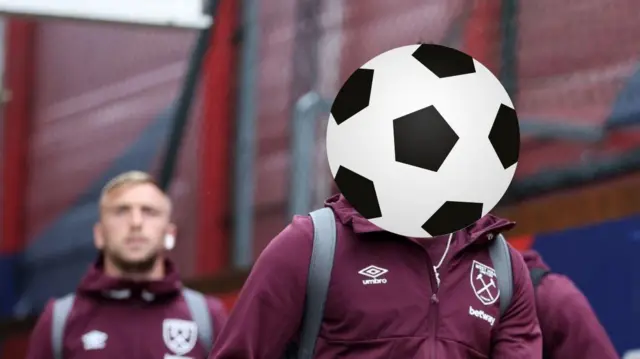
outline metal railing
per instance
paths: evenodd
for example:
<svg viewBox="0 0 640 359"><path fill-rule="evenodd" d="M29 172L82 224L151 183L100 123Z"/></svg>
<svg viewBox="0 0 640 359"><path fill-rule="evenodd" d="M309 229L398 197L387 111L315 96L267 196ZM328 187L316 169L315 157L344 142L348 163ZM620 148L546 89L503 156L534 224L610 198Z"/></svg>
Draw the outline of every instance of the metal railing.
<svg viewBox="0 0 640 359"><path fill-rule="evenodd" d="M328 115L331 103L330 101L322 97L314 90L301 96L295 103L292 125L291 138L291 160L289 206L289 216L307 213L323 198L330 192L330 187L325 187L321 189L323 185L329 186L328 181L323 181L323 175L317 165L318 151L324 152L324 141L318 141L318 135L317 131L320 124L318 120L320 115L324 114ZM313 193L317 193L314 199ZM324 158L323 152L320 157Z"/></svg>
<svg viewBox="0 0 640 359"><path fill-rule="evenodd" d="M256 157L256 142L257 106L258 94L256 90L259 58L260 30L258 21L259 7L257 0L242 0L242 24L241 60L239 72L239 81L238 112L236 126L235 148L233 205L234 235L232 245L232 263L235 268L249 268L253 263L254 191L255 187L254 168Z"/></svg>

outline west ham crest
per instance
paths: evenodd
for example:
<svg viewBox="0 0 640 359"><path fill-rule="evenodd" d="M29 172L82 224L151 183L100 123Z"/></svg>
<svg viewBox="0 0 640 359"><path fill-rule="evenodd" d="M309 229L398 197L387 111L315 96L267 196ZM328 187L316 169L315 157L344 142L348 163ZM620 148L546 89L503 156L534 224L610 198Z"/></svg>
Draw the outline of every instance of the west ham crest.
<svg viewBox="0 0 640 359"><path fill-rule="evenodd" d="M197 325L192 321L177 319L165 319L163 322L163 340L168 349L176 354L176 355L181 356L190 352L196 345L198 336L197 333Z"/></svg>
<svg viewBox="0 0 640 359"><path fill-rule="evenodd" d="M477 298L485 305L489 305L494 303L498 300L500 293L497 286L496 271L492 268L479 262L474 260L472 264L470 275L471 286Z"/></svg>

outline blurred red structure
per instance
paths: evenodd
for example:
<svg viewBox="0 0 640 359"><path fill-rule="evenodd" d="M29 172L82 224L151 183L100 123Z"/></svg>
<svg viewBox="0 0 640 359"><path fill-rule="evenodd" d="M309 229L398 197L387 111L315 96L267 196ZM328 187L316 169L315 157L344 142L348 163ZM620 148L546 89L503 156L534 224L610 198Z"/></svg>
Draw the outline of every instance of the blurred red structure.
<svg viewBox="0 0 640 359"><path fill-rule="evenodd" d="M0 240L0 262L4 262L3 277L28 277L39 271L55 271L73 262L69 257L81 257L84 250L63 238L42 240L61 220L91 212L93 205L87 196L121 157L126 156L145 133L154 130L154 119L171 104L182 79L193 34L179 31L120 27L97 24L9 19L7 23L7 42L6 87L11 90L12 97L5 107L2 146L2 236ZM218 271L227 266L226 243L228 229L225 223L229 190L227 181L228 149L234 106L237 16L238 1L223 1L212 42L216 44L208 53L198 101L171 193L176 203L176 218L181 231L175 257L186 278ZM151 155L151 162L130 162L129 167L152 170L160 159L157 155L166 137L158 137L138 152ZM23 333L2 342L0 357L23 358L26 341ZM35 256L35 261L23 263L20 273L11 273L9 263L17 255L26 253L25 257ZM87 228L66 227L89 239ZM4 290L17 284L7 280L2 285L3 296L14 295ZM13 303L5 303L4 312L11 311ZM81 273L84 267L81 263L75 271ZM23 289L29 283L19 283Z"/></svg>
<svg viewBox="0 0 640 359"><path fill-rule="evenodd" d="M6 58L6 87L11 90L11 99L5 106L3 116L4 124L3 128L2 157L3 168L2 183L2 227L0 244L1 254L12 254L22 249L22 241L25 229L23 216L27 186L27 170L28 143L31 129L29 124L32 112L30 102L33 81L34 49L33 41L35 28L31 22L21 20L9 21L6 30L6 52L12 55Z"/></svg>
<svg viewBox="0 0 640 359"><path fill-rule="evenodd" d="M167 30L150 30L94 24L47 21L10 20L8 27L8 86L12 92L12 99L5 108L3 199L3 239L0 243L4 252L16 252L25 248L51 227L52 223L76 205L104 174L152 125L158 114L172 102L182 78L193 37L191 33ZM200 97L194 116L181 156L182 160L172 192L177 203L177 218L184 240L179 243L177 257L187 276L199 271L212 272L226 267L224 218L228 196L226 169L234 98L235 45L232 39L236 29L237 2L227 1L222 4L213 46L207 57ZM148 163L131 163L134 167L147 169ZM209 253L205 258L197 253Z"/></svg>

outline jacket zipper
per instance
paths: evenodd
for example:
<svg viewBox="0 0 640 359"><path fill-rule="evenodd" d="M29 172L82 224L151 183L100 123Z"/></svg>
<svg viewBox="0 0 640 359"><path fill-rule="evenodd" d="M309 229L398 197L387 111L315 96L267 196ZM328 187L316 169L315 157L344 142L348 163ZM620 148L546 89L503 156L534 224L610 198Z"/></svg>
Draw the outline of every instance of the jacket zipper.
<svg viewBox="0 0 640 359"><path fill-rule="evenodd" d="M430 312L432 312L430 318L432 325L432 335L430 336L431 358L436 359L436 339L438 324L439 309L438 304L439 304L439 300L436 293L433 293L431 299L431 305Z"/></svg>
<svg viewBox="0 0 640 359"><path fill-rule="evenodd" d="M437 359L436 339L438 330L439 318L439 296L438 298L439 287L437 282L435 270L431 258L425 249L425 253L428 263L428 271L430 279L430 285L432 292L428 317L430 325L431 334L429 338L430 354L429 359ZM473 243L469 243L453 254L449 262L449 265L454 264L465 251L463 251ZM490 234L491 238L494 234ZM442 285L442 278L441 283Z"/></svg>
<svg viewBox="0 0 640 359"><path fill-rule="evenodd" d="M136 328L137 332L134 328L134 334L131 336L136 339L132 349L134 357L141 358L139 357L144 357L142 350L143 345L142 336L139 334L144 332L144 328ZM144 304L140 298L140 293L136 293L133 299L133 303L132 307L134 307L136 311L140 313L139 316L145 316L148 311L144 309ZM146 318L143 320L138 320L134 322L137 324L147 322Z"/></svg>
<svg viewBox="0 0 640 359"><path fill-rule="evenodd" d="M430 300L430 305L428 319L430 324L431 334L429 339L430 353L429 359L438 359L437 356L436 342L439 320L439 296L438 298L439 287L437 282L436 275L431 258L428 253L425 251L428 261L428 269L430 280L430 285L432 290L432 294ZM451 256L451 258L448 264L453 266L459 260L461 255L465 253L465 249L474 243L468 243ZM488 236L490 240L495 236L492 232ZM482 236L487 235L483 233ZM441 285L442 283L442 277L441 279Z"/></svg>
<svg viewBox="0 0 640 359"><path fill-rule="evenodd" d="M430 285L432 292L430 300L430 305L428 317L428 320L430 324L430 328L431 334L429 338L429 345L431 354L430 357L432 359L437 359L436 340L438 327L439 315L439 300L438 295L439 285L438 287L435 271L433 267L432 261L428 253L425 253L428 259L428 269L430 280ZM442 284L442 278L441 281Z"/></svg>

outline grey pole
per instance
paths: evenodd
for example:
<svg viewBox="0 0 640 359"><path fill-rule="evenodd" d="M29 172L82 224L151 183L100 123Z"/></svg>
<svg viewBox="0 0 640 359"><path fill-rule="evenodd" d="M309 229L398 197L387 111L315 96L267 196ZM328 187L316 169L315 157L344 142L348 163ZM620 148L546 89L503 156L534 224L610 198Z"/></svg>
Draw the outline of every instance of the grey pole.
<svg viewBox="0 0 640 359"><path fill-rule="evenodd" d="M256 149L256 137L257 77L259 42L259 28L258 19L259 5L257 0L242 0L242 14L241 27L242 31L241 58L239 73L239 93L235 148L235 164L233 181L234 185L234 234L232 250L233 265L237 268L246 268L252 265L253 257L254 172Z"/></svg>
<svg viewBox="0 0 640 359"><path fill-rule="evenodd" d="M293 214L304 214L309 208L309 196L311 173L314 168L311 164L315 159L312 153L315 146L315 122L316 107L320 100L320 96L314 91L316 87L318 78L318 42L320 38L319 14L322 0L296 0L296 28L294 42L292 68L293 72L292 93L293 108L290 137L291 145L290 191L289 196L289 220Z"/></svg>
<svg viewBox="0 0 640 359"><path fill-rule="evenodd" d="M318 124L317 119L319 111L325 111L329 107L327 103L318 93L312 91L305 94L299 98L295 105L291 136L292 142L292 151L289 204L289 213L290 217L297 214L304 214L311 210L311 195L313 184L316 180L312 174L315 169L316 128Z"/></svg>

